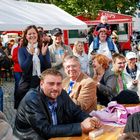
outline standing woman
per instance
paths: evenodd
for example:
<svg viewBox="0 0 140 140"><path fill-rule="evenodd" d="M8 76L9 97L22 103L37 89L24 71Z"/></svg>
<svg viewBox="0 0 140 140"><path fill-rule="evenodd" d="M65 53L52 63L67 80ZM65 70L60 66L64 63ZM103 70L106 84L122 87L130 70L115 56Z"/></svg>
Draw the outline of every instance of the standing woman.
<svg viewBox="0 0 140 140"><path fill-rule="evenodd" d="M45 45L41 43L40 36L38 32L37 27L34 25L29 25L25 30L23 36L23 43L21 48L19 48L18 57L19 63L23 73L20 81L18 90L15 102L15 108L17 108L20 102L26 93L30 88L35 88L39 85L40 79L39 79L41 72L45 70L46 69L51 67L50 57L48 47L48 45L45 46Z"/></svg>
<svg viewBox="0 0 140 140"><path fill-rule="evenodd" d="M81 67L82 72L83 72L89 75L89 63L88 56L85 52L84 50L84 46L83 42L79 41L76 41L74 44L73 50L73 54L77 57L78 57L79 61L80 61Z"/></svg>
<svg viewBox="0 0 140 140"><path fill-rule="evenodd" d="M120 44L118 40L119 39L117 33L117 31L115 30L113 31L112 32L111 38L114 44L114 46L115 44L117 48L119 53L123 54L123 52Z"/></svg>
<svg viewBox="0 0 140 140"><path fill-rule="evenodd" d="M18 88L19 82L21 78L22 74L22 69L20 67L18 60L18 51L20 47L21 47L23 42L23 38L19 38L18 41L18 45L13 49L11 54L12 54L13 67L13 71L15 83L14 90L14 98L15 100L16 93Z"/></svg>

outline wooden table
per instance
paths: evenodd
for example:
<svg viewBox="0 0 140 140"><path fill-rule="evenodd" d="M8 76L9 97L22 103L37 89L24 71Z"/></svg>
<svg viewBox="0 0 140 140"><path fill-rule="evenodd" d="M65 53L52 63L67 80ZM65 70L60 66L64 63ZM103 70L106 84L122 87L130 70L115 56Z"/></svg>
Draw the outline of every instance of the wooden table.
<svg viewBox="0 0 140 140"><path fill-rule="evenodd" d="M117 140L118 136L123 133L123 131L124 127L118 127L114 126L104 125L102 128L104 129L104 133L101 135L96 137L95 140ZM89 140L89 138L88 134L86 135L87 134L82 134L82 136L77 136L79 137L74 136L70 137L66 137L52 138L49 140ZM126 104L128 105L123 105L126 107L140 106L140 104Z"/></svg>
<svg viewBox="0 0 140 140"><path fill-rule="evenodd" d="M113 126L105 125L102 127L104 129L104 133L101 135L95 138L97 139L94 140L117 140L118 137L121 133L122 135L123 129L123 127L117 127ZM49 140L89 140L89 137L87 133L87 135L85 134L81 135L83 136L74 137L76 136L69 137L65 137L53 138Z"/></svg>
<svg viewBox="0 0 140 140"><path fill-rule="evenodd" d="M140 102L139 104L124 104L125 107L129 107L140 106Z"/></svg>

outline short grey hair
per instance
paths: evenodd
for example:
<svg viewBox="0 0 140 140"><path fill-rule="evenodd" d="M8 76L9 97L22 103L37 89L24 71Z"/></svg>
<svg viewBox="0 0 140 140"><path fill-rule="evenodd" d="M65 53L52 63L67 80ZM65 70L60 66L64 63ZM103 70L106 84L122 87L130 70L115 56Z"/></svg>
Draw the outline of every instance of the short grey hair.
<svg viewBox="0 0 140 140"><path fill-rule="evenodd" d="M78 62L80 64L79 58L73 55L68 55L64 58L63 63L63 64L69 60L73 60Z"/></svg>

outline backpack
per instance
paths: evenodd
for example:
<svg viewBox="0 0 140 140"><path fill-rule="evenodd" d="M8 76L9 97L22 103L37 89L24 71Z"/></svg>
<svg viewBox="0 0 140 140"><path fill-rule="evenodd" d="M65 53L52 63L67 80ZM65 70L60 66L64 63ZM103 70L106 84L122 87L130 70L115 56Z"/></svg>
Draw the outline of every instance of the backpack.
<svg viewBox="0 0 140 140"><path fill-rule="evenodd" d="M107 37L107 41L108 47L111 53L112 54L116 52L115 49L114 45L111 39L112 38ZM93 41L93 49L92 53L95 53L99 48L99 37L95 37Z"/></svg>

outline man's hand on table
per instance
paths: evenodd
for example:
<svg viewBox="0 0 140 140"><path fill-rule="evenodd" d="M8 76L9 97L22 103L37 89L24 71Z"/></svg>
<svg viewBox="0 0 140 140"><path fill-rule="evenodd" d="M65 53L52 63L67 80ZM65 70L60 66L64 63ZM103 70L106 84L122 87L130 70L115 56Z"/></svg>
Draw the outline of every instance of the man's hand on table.
<svg viewBox="0 0 140 140"><path fill-rule="evenodd" d="M93 118L88 118L86 119L82 122L81 123L82 132L85 133L87 133L95 129L96 128L100 128L102 125L99 119L95 117L91 117Z"/></svg>

